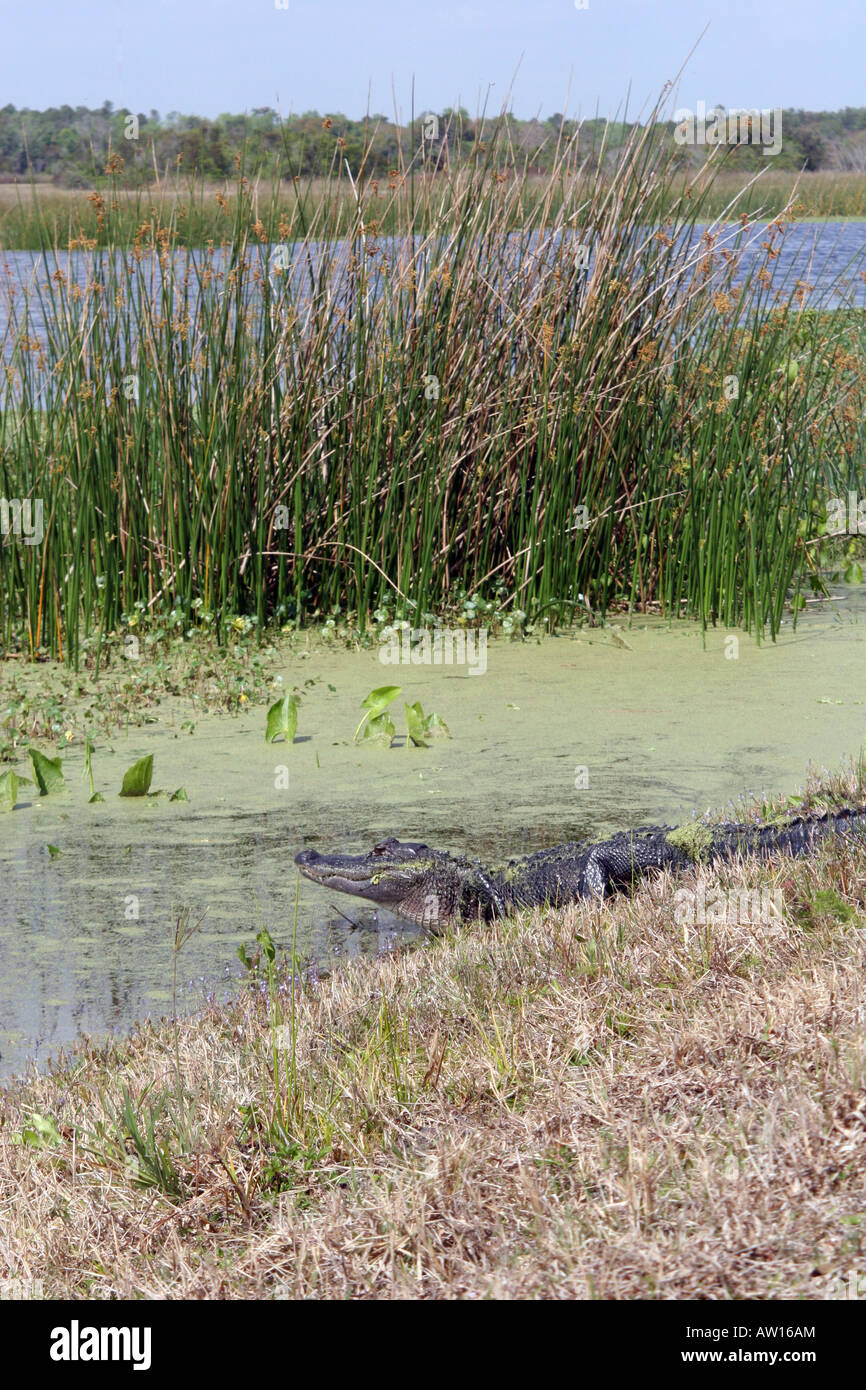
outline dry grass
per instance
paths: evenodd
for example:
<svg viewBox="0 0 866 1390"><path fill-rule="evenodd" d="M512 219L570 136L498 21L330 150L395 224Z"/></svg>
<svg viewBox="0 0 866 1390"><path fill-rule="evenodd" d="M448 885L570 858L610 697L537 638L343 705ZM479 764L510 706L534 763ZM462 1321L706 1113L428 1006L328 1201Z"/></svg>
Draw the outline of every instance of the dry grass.
<svg viewBox="0 0 866 1390"><path fill-rule="evenodd" d="M866 1173L866 1050L863 985L866 847L841 843L804 861L735 865L718 883L781 890L786 911L768 925L685 926L675 920L674 892L689 884L662 878L602 911L588 907L461 930L422 949L355 964L325 980L307 979L294 990L295 1085L292 1081L291 991L284 981L275 997L257 976L236 1005L179 1025L148 1026L103 1050L86 1041L49 1076L29 1078L6 1090L0 1110L0 1274L41 1281L47 1297L178 1297L827 1298L850 1268L863 1268L863 1184ZM174 1195L141 1183L129 1130L116 1122L126 1086L141 1121L150 1105ZM55 1121L57 1137L40 1145L19 1142L34 1113Z"/></svg>

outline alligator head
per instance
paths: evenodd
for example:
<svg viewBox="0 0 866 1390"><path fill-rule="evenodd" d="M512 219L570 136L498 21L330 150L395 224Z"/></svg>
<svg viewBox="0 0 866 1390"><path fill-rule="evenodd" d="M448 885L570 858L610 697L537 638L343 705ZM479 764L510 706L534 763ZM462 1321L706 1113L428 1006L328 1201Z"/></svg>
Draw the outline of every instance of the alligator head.
<svg viewBox="0 0 866 1390"><path fill-rule="evenodd" d="M294 858L304 876L324 887L355 895L384 906L408 919L437 932L461 915L461 902L467 866L444 852L433 850L424 843L402 842L392 837L379 842L369 853L358 856L335 854L324 855L314 850L303 850Z"/></svg>

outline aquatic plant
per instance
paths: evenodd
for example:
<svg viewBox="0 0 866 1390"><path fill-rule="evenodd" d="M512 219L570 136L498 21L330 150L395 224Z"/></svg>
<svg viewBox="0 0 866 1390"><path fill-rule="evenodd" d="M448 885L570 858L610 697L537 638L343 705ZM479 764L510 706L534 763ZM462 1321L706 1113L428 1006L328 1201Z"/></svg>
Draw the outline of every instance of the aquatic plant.
<svg viewBox="0 0 866 1390"><path fill-rule="evenodd" d="M279 736L283 736L287 744L292 744L297 727L298 717L298 701L295 695L287 694L270 707L267 714L266 733L266 742L273 743Z"/></svg>
<svg viewBox="0 0 866 1390"><path fill-rule="evenodd" d="M233 194L215 194L222 234L195 256L180 253L187 218L180 203L140 201L130 241L127 201L114 186L91 196L96 228L71 225L64 248L44 220L33 285L7 288L5 408L0 415L0 496L7 504L0 546L0 642L97 666L121 636L131 657L152 613L180 635L207 624L220 636L309 621L338 605L366 622L387 596L400 616L448 611L454 595L505 586L509 607L549 625L627 606L776 631L785 607L818 572L814 545L827 483L862 468L866 337L863 312L807 314L808 286L775 269L793 214L761 221L761 178L715 203L727 152L720 146L697 175L682 171L673 141L651 123L632 130L614 169L575 132L557 140L552 171L540 185L494 121L488 138L442 168L429 140L402 152L382 219L377 196L346 167L336 143L327 179L312 199L299 185L287 210L274 184L269 208L240 166ZM840 303L851 304L856 265L838 276Z"/></svg>
<svg viewBox="0 0 866 1390"><path fill-rule="evenodd" d="M148 794L152 780L154 757L152 753L135 762L125 773L119 795L123 797L140 797Z"/></svg>
<svg viewBox="0 0 866 1390"><path fill-rule="evenodd" d="M354 732L354 742L358 741L363 728L363 740L381 739L390 745L397 732L388 712L388 707L401 692L401 687L393 686L383 686L372 690L361 703L365 713Z"/></svg>

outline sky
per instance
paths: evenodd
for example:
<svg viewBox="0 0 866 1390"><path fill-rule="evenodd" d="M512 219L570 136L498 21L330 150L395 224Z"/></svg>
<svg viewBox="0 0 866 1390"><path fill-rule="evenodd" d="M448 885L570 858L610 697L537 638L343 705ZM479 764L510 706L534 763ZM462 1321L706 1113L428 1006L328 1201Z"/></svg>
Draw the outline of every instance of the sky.
<svg viewBox="0 0 866 1390"><path fill-rule="evenodd" d="M463 104L473 114L485 103L496 114L505 103L520 119L563 112L578 117L621 115L627 98L629 116L637 117L675 77L708 24L678 83L676 106L695 110L698 102L734 108L833 110L866 104L866 0L538 0L480 0L465 5L429 0L137 0L39 0L8 8L1 27L0 104L38 108L63 104L99 107L105 100L139 113L176 111L206 117L270 106L286 115L311 110L361 117L368 111L409 120L414 79L416 111Z"/></svg>

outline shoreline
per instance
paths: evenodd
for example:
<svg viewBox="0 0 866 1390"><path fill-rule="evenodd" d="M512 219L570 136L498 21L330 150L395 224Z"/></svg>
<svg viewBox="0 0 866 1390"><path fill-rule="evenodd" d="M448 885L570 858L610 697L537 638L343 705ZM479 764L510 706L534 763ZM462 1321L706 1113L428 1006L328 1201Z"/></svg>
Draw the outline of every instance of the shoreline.
<svg viewBox="0 0 866 1390"><path fill-rule="evenodd" d="M660 879L598 910L592 905L458 929L426 947L351 965L323 980L292 980L265 952L238 1000L179 1022L144 1023L127 1038L97 1046L85 1038L47 1073L18 1077L0 1088L0 1169L4 1189L18 1194L6 1220L5 1255L12 1277L29 1280L36 1297L131 1298L828 1298L847 1269L850 1225L862 1207L864 1041L858 1012L864 957L862 883L865 848L836 845L805 860L735 866L720 876L734 888L764 882L783 894L785 915L766 924L682 925L670 913L672 880Z"/></svg>

